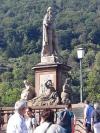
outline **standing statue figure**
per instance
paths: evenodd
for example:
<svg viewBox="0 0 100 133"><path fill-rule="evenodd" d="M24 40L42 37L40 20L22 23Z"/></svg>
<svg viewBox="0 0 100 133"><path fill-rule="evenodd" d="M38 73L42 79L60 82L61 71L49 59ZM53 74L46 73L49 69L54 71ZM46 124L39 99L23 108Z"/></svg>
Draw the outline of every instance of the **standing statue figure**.
<svg viewBox="0 0 100 133"><path fill-rule="evenodd" d="M43 20L43 44L41 54L42 58L44 56L52 56L53 55L57 57L59 53L58 50L58 46L56 34L55 29L54 18L53 14L52 9L51 7L48 7L47 12Z"/></svg>

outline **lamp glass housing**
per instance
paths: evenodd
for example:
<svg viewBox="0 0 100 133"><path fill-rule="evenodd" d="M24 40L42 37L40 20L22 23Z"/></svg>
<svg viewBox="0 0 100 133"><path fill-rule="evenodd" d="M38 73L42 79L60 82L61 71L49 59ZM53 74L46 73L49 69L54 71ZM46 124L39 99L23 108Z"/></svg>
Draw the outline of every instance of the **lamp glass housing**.
<svg viewBox="0 0 100 133"><path fill-rule="evenodd" d="M79 48L78 47L77 52L78 59L82 59L84 56L84 49L83 48Z"/></svg>

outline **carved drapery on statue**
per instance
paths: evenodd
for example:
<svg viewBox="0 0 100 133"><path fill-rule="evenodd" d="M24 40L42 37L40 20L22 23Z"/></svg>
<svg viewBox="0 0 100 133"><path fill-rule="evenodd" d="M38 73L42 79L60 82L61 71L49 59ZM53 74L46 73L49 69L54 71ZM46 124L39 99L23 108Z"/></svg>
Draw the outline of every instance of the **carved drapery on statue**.
<svg viewBox="0 0 100 133"><path fill-rule="evenodd" d="M58 46L56 33L55 28L54 17L53 12L51 7L50 6L47 10L47 12L45 16L44 15L43 24L43 38L42 49L41 54L42 58L44 56L50 56L55 55L53 56L58 56L59 52L58 51Z"/></svg>
<svg viewBox="0 0 100 133"><path fill-rule="evenodd" d="M33 98L35 95L35 90L31 84L26 80L24 80L24 83L25 87L22 92L21 95L21 99L29 100Z"/></svg>

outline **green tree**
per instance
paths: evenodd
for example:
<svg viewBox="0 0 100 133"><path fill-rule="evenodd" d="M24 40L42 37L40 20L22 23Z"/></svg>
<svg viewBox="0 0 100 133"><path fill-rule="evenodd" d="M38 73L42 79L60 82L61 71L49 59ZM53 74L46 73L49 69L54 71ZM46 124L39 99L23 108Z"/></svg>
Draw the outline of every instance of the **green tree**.
<svg viewBox="0 0 100 133"><path fill-rule="evenodd" d="M99 67L100 63L100 52L98 53L97 53L96 57L95 64L92 70L89 74L88 76L87 85L89 93L89 97L90 99L95 101L96 100L100 100L100 65Z"/></svg>
<svg viewBox="0 0 100 133"><path fill-rule="evenodd" d="M13 76L12 72L5 72L0 75L2 76L0 76L2 81L5 82L3 81L8 82L9 82L13 80Z"/></svg>
<svg viewBox="0 0 100 133"><path fill-rule="evenodd" d="M0 83L0 93L1 103L0 101L1 106L13 106L16 101L20 98L21 90L17 88L12 88L9 83L10 82L5 82L7 83Z"/></svg>

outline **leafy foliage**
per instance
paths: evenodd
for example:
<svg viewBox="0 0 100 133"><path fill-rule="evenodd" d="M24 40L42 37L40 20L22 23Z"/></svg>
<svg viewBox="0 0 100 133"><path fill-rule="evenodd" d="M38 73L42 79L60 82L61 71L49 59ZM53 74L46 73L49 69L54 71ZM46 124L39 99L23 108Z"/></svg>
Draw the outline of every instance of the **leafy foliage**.
<svg viewBox="0 0 100 133"><path fill-rule="evenodd" d="M95 92L100 91L98 85L99 74L98 73L100 66L97 62L100 62L98 52L100 49L100 8L100 4L99 0L69 0L32 0L5 0L0 0L0 58L0 68L4 67L0 71L0 96L2 96L2 90L5 89L8 95L3 96L1 104L6 106L10 105L14 103L15 99L17 100L20 96L16 97L17 91L19 95L21 90L23 86L23 79L27 79L34 84L34 72L32 68L35 64L39 63L40 59L41 46L42 42L42 20L45 13L48 7L52 6L54 9L58 39L60 49L64 64L65 63L69 63L72 67L71 73L72 81L72 87L73 93L78 94L78 99L79 97L79 61L77 58L76 51L77 47L81 47L81 46L85 48L85 56L83 60L83 66L82 64L84 87L84 92L86 95L91 94L91 98L97 99L98 99L99 95ZM13 70L8 70L9 67L13 68ZM93 93L97 96L94 98ZM8 66L5 69L4 66ZM12 98L17 97L14 99ZM88 83L87 81L88 78ZM8 96L9 93L9 98Z"/></svg>
<svg viewBox="0 0 100 133"><path fill-rule="evenodd" d="M100 63L100 52L96 55L95 64L92 71L89 73L88 78L88 85L87 86L89 91L89 95L90 99L95 100L93 101L100 100L100 65L99 67Z"/></svg>

